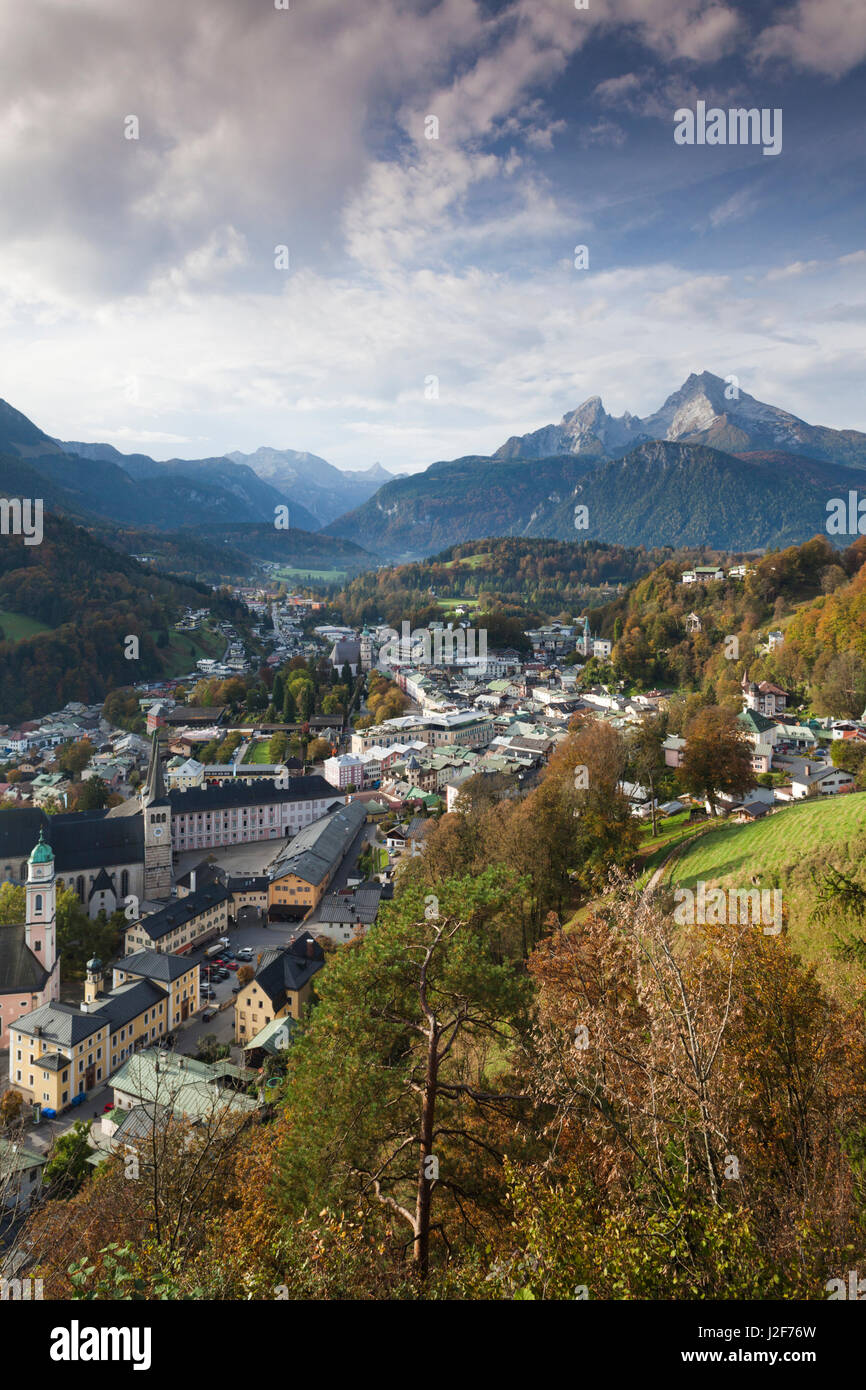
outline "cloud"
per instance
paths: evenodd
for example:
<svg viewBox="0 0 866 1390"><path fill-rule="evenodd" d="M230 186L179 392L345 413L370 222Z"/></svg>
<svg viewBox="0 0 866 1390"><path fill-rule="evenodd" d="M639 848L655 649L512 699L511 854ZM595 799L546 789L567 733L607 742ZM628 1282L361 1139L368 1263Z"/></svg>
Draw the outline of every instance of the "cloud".
<svg viewBox="0 0 866 1390"><path fill-rule="evenodd" d="M671 57L692 60L697 63L714 62L734 50L746 27L742 17L733 6L706 0L610 0L606 13L608 23L632 27L640 39L652 50L668 61Z"/></svg>
<svg viewBox="0 0 866 1390"><path fill-rule="evenodd" d="M786 60L797 68L837 77L857 68L866 58L866 9L861 0L799 0L794 6L779 13L778 21L764 29L755 41L755 56L758 61Z"/></svg>
<svg viewBox="0 0 866 1390"><path fill-rule="evenodd" d="M788 251L729 237L721 268L689 232L695 189L670 139L652 124L700 98L725 107L742 72L716 60L746 45L749 29L731 5L695 0L612 0L578 12L565 0L363 0L317 0L277 12L264 0L118 6L115 0L35 1L0 13L5 76L0 98L0 321L3 326L3 394L53 434L76 439L87 433L165 455L182 447L202 456L267 444L309 449L345 466L419 467L435 458L493 450L508 434L546 423L599 390L611 409L652 410L712 344L713 370L766 369L799 412L859 401L864 356L855 322L821 320L841 303L859 303L860 251L812 267ZM751 216L757 195L712 183L706 227L721 230ZM575 271L571 248L591 244L591 271ZM599 81L601 52L625 69ZM290 271L275 269L274 247L289 246ZM140 118L140 140L123 138L128 114ZM425 400L424 379L439 376L440 400ZM439 120L438 139L426 139L427 116ZM797 305L786 281L797 275Z"/></svg>
<svg viewBox="0 0 866 1390"><path fill-rule="evenodd" d="M626 142L627 134L621 126L605 117L601 117L592 124L582 129L578 136L578 142L583 148L595 145L619 147Z"/></svg>
<svg viewBox="0 0 866 1390"><path fill-rule="evenodd" d="M711 210L708 217L708 222L711 229L715 230L730 223L740 221L752 215L758 206L758 200L753 190L748 188L738 190Z"/></svg>

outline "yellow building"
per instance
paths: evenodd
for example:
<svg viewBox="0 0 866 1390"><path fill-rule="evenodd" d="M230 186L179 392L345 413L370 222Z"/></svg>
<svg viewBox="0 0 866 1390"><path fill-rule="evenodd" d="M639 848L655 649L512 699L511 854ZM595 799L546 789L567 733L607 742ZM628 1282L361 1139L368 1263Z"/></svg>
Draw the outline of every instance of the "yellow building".
<svg viewBox="0 0 866 1390"><path fill-rule="evenodd" d="M128 955L138 951L166 953L186 952L203 942L227 932L229 909L232 899L228 888L220 882L213 882L191 891L156 912L141 918L127 929L125 935L125 949Z"/></svg>
<svg viewBox="0 0 866 1390"><path fill-rule="evenodd" d="M312 1000L314 976L324 967L324 951L308 932L304 932L285 949L264 951L261 956L255 976L238 994L235 1005L235 1040L242 1045L247 1044L266 1025L276 1018L287 1017L298 1020Z"/></svg>
<svg viewBox="0 0 866 1390"><path fill-rule="evenodd" d="M366 807L362 802L352 802L329 813L299 832L275 860L271 870L268 898L269 909L279 909L275 915L293 916L301 921L319 903L365 823Z"/></svg>
<svg viewBox="0 0 866 1390"><path fill-rule="evenodd" d="M200 1008L198 965L156 952L143 952L123 959L114 969L112 990L103 993L104 978L102 964L96 959L89 961L84 1001L80 1007L60 1002L50 1003L22 1017L10 1027L9 1075L11 1084L29 1100L58 1113L107 1079L108 1075L139 1048L151 1045Z"/></svg>

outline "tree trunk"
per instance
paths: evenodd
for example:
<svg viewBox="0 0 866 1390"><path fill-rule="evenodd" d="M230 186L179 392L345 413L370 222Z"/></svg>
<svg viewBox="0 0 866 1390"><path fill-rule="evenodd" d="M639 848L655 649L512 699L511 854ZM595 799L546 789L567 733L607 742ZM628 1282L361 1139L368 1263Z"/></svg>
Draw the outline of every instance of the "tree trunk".
<svg viewBox="0 0 866 1390"><path fill-rule="evenodd" d="M420 1148L414 1231L413 1261L422 1278L428 1271L430 1220L433 1177L427 1174L427 1160L432 1154L438 1072L438 1044L439 1030L431 1019L428 1041L426 1072L420 1124Z"/></svg>

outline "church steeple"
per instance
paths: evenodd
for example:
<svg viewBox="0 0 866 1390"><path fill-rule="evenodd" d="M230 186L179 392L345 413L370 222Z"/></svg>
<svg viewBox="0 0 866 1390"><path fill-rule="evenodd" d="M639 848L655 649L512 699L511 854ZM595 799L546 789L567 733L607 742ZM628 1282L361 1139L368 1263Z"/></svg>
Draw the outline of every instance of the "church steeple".
<svg viewBox="0 0 866 1390"><path fill-rule="evenodd" d="M161 766L158 734L155 730L152 740L151 751L146 780L142 789L141 800L144 834L144 885L146 897L152 899L165 899L171 894L172 870L171 820L171 803L166 793Z"/></svg>
<svg viewBox="0 0 866 1390"><path fill-rule="evenodd" d="M164 800L166 794L160 757L158 730L154 730L152 737L151 750L146 779L142 792L142 805L145 807L156 801Z"/></svg>
<svg viewBox="0 0 866 1390"><path fill-rule="evenodd" d="M55 971L56 957L56 893L55 864L53 851L40 830L39 840L29 856L26 898L25 942L51 978L47 998L56 999L59 995L59 969Z"/></svg>

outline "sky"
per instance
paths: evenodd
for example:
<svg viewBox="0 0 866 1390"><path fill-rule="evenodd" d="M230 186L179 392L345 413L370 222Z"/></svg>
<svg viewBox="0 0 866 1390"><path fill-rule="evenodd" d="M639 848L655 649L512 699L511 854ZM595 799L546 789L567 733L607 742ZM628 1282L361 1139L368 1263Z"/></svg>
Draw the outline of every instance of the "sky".
<svg viewBox="0 0 866 1390"><path fill-rule="evenodd" d="M490 0L156 0L119 6L116 0L0 0L0 395L51 435L167 457L204 457L263 446L312 451L340 467L416 471L434 460L494 451L505 439L555 421L593 394L613 413L649 414L693 371L737 376L742 390L818 424L866 430L863 398L866 255L863 91L866 15L864 0L605 0ZM782 111L782 151L767 156L760 145L677 145L674 112L698 104Z"/></svg>

